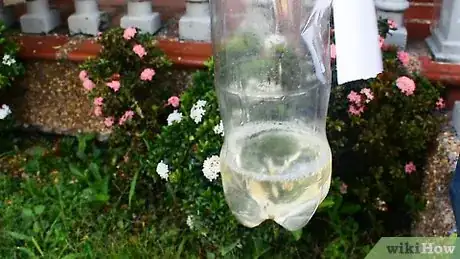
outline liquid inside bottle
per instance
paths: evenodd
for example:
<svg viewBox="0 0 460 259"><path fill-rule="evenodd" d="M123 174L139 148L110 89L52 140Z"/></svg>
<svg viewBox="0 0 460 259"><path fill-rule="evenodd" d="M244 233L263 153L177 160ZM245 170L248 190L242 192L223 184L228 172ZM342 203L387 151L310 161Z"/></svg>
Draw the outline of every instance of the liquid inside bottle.
<svg viewBox="0 0 460 259"><path fill-rule="evenodd" d="M300 123L272 121L265 122L250 122L240 127L233 129L227 137L221 153L221 168L223 184L226 198L232 212L242 224L248 227L254 227L269 219L273 220L288 230L293 231L300 229L307 224L315 212L318 206L324 199L329 191L331 180L331 153L329 145L324 134L315 132L312 128Z"/></svg>

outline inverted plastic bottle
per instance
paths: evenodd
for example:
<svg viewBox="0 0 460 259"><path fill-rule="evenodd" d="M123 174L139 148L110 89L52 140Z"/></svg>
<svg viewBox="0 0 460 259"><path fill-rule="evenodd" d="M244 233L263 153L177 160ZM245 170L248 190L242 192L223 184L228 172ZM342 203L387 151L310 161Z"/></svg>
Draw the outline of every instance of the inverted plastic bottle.
<svg viewBox="0 0 460 259"><path fill-rule="evenodd" d="M213 46L215 67L215 83L226 137L221 152L221 173L226 200L235 217L246 227L256 227L266 220L273 220L288 230L295 231L306 225L328 193L331 181L331 152L326 135L326 119L331 85L330 51L330 32L331 0L211 0Z"/></svg>

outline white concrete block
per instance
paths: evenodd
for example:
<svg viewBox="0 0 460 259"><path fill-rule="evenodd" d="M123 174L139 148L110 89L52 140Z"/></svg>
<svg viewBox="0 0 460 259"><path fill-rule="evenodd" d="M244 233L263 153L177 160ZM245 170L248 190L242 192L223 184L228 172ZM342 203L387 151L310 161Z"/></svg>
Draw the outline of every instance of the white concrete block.
<svg viewBox="0 0 460 259"><path fill-rule="evenodd" d="M68 17L68 21L69 31L71 35L78 34L97 35L98 33L107 29L110 25L109 21L109 17L108 13L104 12L94 12L96 13L73 14Z"/></svg>
<svg viewBox="0 0 460 259"><path fill-rule="evenodd" d="M122 28L135 27L139 28L142 31L139 33L147 33L145 32L152 33L152 34L156 32L160 29L161 25L161 19L159 14L155 12L156 13L148 14L150 15L136 16L126 15L122 17L120 21L120 25Z"/></svg>
<svg viewBox="0 0 460 259"><path fill-rule="evenodd" d="M179 37L184 40L207 41L211 41L211 23L210 16L192 16L184 15L179 22Z"/></svg>
<svg viewBox="0 0 460 259"><path fill-rule="evenodd" d="M58 10L52 9L46 12L34 13L27 13L21 16L20 19L21 28L22 32L27 33L47 33L59 26L60 22L60 14Z"/></svg>

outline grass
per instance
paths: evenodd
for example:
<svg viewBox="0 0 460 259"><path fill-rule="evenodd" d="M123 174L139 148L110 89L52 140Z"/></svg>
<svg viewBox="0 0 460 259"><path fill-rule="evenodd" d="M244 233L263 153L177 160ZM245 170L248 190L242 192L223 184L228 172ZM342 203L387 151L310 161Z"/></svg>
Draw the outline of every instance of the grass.
<svg viewBox="0 0 460 259"><path fill-rule="evenodd" d="M16 149L3 154L1 159L0 182L0 257L5 258L179 258L184 251L185 240L181 240L180 229L166 218L158 214L164 209L147 205L149 197L156 198L152 193L136 197L131 178L117 170L117 165L106 149L88 138L79 138L66 138L46 139L42 138L28 139L16 145Z"/></svg>

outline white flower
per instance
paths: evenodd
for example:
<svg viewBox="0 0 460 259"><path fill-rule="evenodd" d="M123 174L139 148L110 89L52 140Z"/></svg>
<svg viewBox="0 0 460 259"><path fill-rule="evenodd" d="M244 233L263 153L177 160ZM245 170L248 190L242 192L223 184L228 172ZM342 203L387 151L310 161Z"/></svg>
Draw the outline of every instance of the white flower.
<svg viewBox="0 0 460 259"><path fill-rule="evenodd" d="M206 106L207 102L208 101L202 100L198 100L196 104L198 107L202 107Z"/></svg>
<svg viewBox="0 0 460 259"><path fill-rule="evenodd" d="M175 122L180 122L182 119L182 113L180 113L176 110L174 110L173 113L170 114L167 119L168 125L169 126L173 124Z"/></svg>
<svg viewBox="0 0 460 259"><path fill-rule="evenodd" d="M215 155L210 157L209 157L204 161L202 171L205 177L210 181L212 181L218 178L220 171L220 157Z"/></svg>
<svg viewBox="0 0 460 259"><path fill-rule="evenodd" d="M187 218L186 223L189 227L192 231L194 226L194 221L193 216L189 215Z"/></svg>
<svg viewBox="0 0 460 259"><path fill-rule="evenodd" d="M216 135L217 134L223 136L224 136L224 131L222 119L219 124L214 127L213 129Z"/></svg>
<svg viewBox="0 0 460 259"><path fill-rule="evenodd" d="M11 114L11 111L9 106L5 104L4 103L1 107L0 112L0 120L2 120L6 118L7 116Z"/></svg>
<svg viewBox="0 0 460 259"><path fill-rule="evenodd" d="M13 57L8 54L5 54L3 57L2 63L5 65L10 66L15 63L16 63L16 61Z"/></svg>
<svg viewBox="0 0 460 259"><path fill-rule="evenodd" d="M157 173L160 177L161 178L165 180L168 180L169 174L169 166L162 161L164 160L161 160L160 163L158 163L156 170Z"/></svg>
<svg viewBox="0 0 460 259"><path fill-rule="evenodd" d="M207 102L203 100L199 100L196 104L193 105L190 112L190 116L194 121L195 123L199 123L202 121L202 117L203 117L206 111L205 112L204 106L205 106Z"/></svg>

